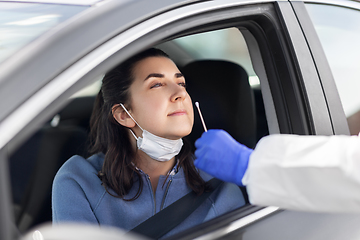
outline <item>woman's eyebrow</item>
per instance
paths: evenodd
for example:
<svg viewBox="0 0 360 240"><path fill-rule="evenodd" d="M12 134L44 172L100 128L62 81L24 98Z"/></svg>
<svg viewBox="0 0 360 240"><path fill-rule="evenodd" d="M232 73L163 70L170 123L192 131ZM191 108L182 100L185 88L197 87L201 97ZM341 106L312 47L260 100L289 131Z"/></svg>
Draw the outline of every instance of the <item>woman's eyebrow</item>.
<svg viewBox="0 0 360 240"><path fill-rule="evenodd" d="M178 78L184 77L185 76L181 73L175 73L175 77Z"/></svg>
<svg viewBox="0 0 360 240"><path fill-rule="evenodd" d="M156 73L152 73L148 75L144 80L144 81L148 79L153 77L156 78L163 78L165 77L164 74ZM177 78L181 78L185 76L181 73L176 73L173 75Z"/></svg>
<svg viewBox="0 0 360 240"><path fill-rule="evenodd" d="M144 81L152 77L159 78L164 78L164 74L156 73L152 73L148 75L144 80Z"/></svg>

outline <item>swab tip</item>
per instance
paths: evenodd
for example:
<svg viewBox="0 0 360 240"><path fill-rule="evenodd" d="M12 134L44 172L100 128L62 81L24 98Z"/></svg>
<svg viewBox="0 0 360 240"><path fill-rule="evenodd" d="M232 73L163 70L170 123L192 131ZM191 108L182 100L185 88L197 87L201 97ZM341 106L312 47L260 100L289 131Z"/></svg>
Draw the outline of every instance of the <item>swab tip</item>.
<svg viewBox="0 0 360 240"><path fill-rule="evenodd" d="M195 102L196 107L199 107L199 102Z"/></svg>

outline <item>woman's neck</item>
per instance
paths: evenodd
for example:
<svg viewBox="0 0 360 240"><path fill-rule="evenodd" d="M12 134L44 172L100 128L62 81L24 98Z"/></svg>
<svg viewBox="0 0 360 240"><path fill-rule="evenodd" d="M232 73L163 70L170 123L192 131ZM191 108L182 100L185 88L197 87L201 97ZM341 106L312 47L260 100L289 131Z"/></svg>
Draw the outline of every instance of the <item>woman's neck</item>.
<svg viewBox="0 0 360 240"><path fill-rule="evenodd" d="M135 165L150 177L150 181L152 186L153 191L155 192L159 179L160 175L167 175L175 165L175 157L168 161L163 162L157 161L153 159L146 154L140 150L139 149L136 155Z"/></svg>

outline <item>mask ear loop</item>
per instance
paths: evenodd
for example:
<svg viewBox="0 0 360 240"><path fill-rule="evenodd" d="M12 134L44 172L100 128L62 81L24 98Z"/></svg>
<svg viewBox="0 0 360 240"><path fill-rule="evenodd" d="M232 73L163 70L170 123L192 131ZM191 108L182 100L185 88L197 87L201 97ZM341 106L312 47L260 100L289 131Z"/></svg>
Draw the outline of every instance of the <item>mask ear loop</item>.
<svg viewBox="0 0 360 240"><path fill-rule="evenodd" d="M142 131L144 131L142 127L141 129L141 127L137 122L128 111L122 103L119 103L119 104L130 117ZM137 141L138 137L136 137L135 133L130 129L129 129L132 134L135 138Z"/></svg>

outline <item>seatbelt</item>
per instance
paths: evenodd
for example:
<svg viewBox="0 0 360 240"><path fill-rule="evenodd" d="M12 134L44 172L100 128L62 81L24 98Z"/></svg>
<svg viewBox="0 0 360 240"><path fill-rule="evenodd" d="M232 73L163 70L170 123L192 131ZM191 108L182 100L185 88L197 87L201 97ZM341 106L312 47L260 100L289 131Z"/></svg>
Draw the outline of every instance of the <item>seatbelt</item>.
<svg viewBox="0 0 360 240"><path fill-rule="evenodd" d="M135 232L144 236L149 237L153 239L157 239L161 237L177 226L182 222L204 202L212 193L216 189L223 183L220 179L213 178L206 183L211 187L210 190L205 192L199 196L193 191L189 193L154 215L131 230L131 232Z"/></svg>

